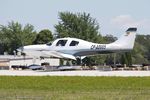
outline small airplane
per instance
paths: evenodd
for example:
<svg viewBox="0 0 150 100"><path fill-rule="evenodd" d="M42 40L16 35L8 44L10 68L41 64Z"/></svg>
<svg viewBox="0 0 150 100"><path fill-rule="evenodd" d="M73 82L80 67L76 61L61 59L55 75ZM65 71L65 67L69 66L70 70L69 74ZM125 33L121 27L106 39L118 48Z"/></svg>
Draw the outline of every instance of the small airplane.
<svg viewBox="0 0 150 100"><path fill-rule="evenodd" d="M102 44L94 43L79 39L75 38L69 38L71 37L65 38L60 38L55 40L55 41L47 43L48 44L34 45L30 45L21 47L16 50L18 51L34 57L53 57L69 59L75 60L80 57L81 58L86 56L90 56L100 54L114 53L119 52L127 52L133 49L136 35L137 28L128 28L126 32L120 38L114 42L109 44Z"/></svg>

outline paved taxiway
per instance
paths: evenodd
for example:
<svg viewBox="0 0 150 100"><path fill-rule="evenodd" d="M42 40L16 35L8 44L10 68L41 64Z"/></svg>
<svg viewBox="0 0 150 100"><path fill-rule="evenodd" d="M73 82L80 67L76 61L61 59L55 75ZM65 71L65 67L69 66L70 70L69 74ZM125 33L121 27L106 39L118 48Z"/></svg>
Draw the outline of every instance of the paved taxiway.
<svg viewBox="0 0 150 100"><path fill-rule="evenodd" d="M150 71L100 71L96 70L92 71L46 71L48 72L41 71L37 71L23 70L19 71L13 70L0 70L0 75L3 76L120 76L125 77L132 76L141 77L146 76L150 76Z"/></svg>

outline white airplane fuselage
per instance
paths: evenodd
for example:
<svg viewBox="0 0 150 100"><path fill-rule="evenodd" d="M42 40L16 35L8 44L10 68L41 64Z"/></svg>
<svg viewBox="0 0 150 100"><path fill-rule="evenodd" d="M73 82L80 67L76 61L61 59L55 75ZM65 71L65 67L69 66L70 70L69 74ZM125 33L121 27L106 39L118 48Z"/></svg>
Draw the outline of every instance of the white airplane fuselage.
<svg viewBox="0 0 150 100"><path fill-rule="evenodd" d="M87 56L89 56L98 54L102 54L118 52L123 52L127 51L132 50L134 45L136 28L129 28L126 32L121 38L114 42L109 44L102 44L94 43L79 39L75 38L63 38L57 39L51 43L39 45L31 45L25 46L21 48L18 49L18 51L20 51L32 56L39 57L54 57L63 58L74 59L75 61L76 57Z"/></svg>

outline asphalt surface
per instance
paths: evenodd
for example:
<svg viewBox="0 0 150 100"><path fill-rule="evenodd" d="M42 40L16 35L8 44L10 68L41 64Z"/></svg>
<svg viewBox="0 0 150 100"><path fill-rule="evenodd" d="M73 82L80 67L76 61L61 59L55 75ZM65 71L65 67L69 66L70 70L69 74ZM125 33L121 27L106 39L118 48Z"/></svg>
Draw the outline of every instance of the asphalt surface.
<svg viewBox="0 0 150 100"><path fill-rule="evenodd" d="M79 71L40 71L24 70L0 70L0 76L115 76L128 77L132 77L134 76L139 77L150 76L150 71L103 71L93 70L91 71L87 70L81 71L83 70Z"/></svg>

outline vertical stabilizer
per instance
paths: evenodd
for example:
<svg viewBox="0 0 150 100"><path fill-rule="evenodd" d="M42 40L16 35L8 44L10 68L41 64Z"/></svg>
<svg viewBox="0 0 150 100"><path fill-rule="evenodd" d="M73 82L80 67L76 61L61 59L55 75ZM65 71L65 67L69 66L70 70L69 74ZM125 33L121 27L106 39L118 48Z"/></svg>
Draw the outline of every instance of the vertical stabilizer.
<svg viewBox="0 0 150 100"><path fill-rule="evenodd" d="M137 28L128 28L126 32L124 32L126 33L122 35L118 40L111 44L116 45L124 49L130 50L133 49L136 35Z"/></svg>

